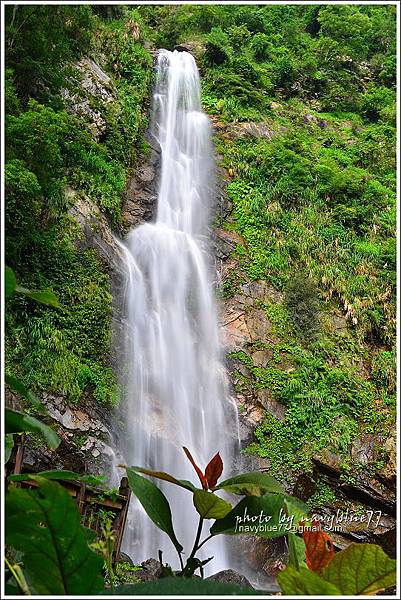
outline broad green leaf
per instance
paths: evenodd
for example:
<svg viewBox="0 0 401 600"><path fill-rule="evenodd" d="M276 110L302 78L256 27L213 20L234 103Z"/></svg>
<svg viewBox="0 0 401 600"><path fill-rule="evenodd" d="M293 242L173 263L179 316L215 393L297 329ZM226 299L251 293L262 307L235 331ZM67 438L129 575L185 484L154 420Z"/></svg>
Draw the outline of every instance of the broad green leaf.
<svg viewBox="0 0 401 600"><path fill-rule="evenodd" d="M228 479L222 482L213 489L224 489L225 491L240 495L251 496L262 496L266 493L279 493L284 494L284 491L281 485L273 478L265 473L259 472L249 472Z"/></svg>
<svg viewBox="0 0 401 600"><path fill-rule="evenodd" d="M36 473L37 474L28 473L8 475L8 480L13 481L22 481L30 479L34 479L38 476L47 479L53 480L76 481L80 481L89 485L98 485L104 482L106 478L102 476L84 475L67 470L50 470Z"/></svg>
<svg viewBox="0 0 401 600"><path fill-rule="evenodd" d="M22 397L29 401L35 408L38 411L43 414L48 414L44 406L38 397L30 390L17 378L10 374L6 374L5 377L6 384L15 392L16 392Z"/></svg>
<svg viewBox="0 0 401 600"><path fill-rule="evenodd" d="M286 512L291 518L292 525L294 526L294 529L297 529L300 521L306 520L308 511L308 507L300 500L292 496L284 495L284 504Z"/></svg>
<svg viewBox="0 0 401 600"><path fill-rule="evenodd" d="M306 567L305 548L305 544L302 538L293 533L289 533L288 536L289 565L293 566L295 569L300 570L301 566Z"/></svg>
<svg viewBox="0 0 401 600"><path fill-rule="evenodd" d="M126 470L130 488L137 498L152 521L163 531L167 534L178 551L181 552L183 548L176 538L172 523L172 518L170 506L163 492L152 482L136 473L136 471L127 466Z"/></svg>
<svg viewBox="0 0 401 600"><path fill-rule="evenodd" d="M388 557L380 546L372 544L361 544L351 543L346 549L336 554L329 564L321 573L321 577L335 586L340 590L341 594L350 596L357 595L370 595L374 594L380 590L393 586L396 582L396 561Z"/></svg>
<svg viewBox="0 0 401 600"><path fill-rule="evenodd" d="M206 519L220 519L224 517L232 510L232 506L227 502L211 492L199 489L193 493L193 502L196 509L201 516Z"/></svg>
<svg viewBox="0 0 401 600"><path fill-rule="evenodd" d="M24 569L37 594L50 595L75 595L96 594L104 587L101 575L103 560L89 548L84 529L80 524L80 516L76 505L66 490L59 484L36 476L40 488L32 490L10 486L6 501L6 543L23 553Z"/></svg>
<svg viewBox="0 0 401 600"><path fill-rule="evenodd" d="M55 449L58 447L61 441L59 437L54 430L37 419L29 415L6 408L5 413L6 433L16 433L29 432L38 433L42 435L50 448Z"/></svg>
<svg viewBox="0 0 401 600"><path fill-rule="evenodd" d="M235 584L227 583L220 583L210 580L198 578L168 577L151 582L135 584L127 584L116 587L112 590L108 590L101 593L105 595L118 595L141 596L146 595L155 596L189 596L194 595L198 596L209 595L216 597L226 595L261 595L264 593L253 589L239 586Z"/></svg>
<svg viewBox="0 0 401 600"><path fill-rule="evenodd" d="M209 532L214 535L220 534L237 535L255 535L263 537L278 537L288 533L281 519L285 519L284 500L284 496L273 494L267 494L263 496L249 496L241 500L224 518L216 520Z"/></svg>
<svg viewBox="0 0 401 600"><path fill-rule="evenodd" d="M140 467L134 466L129 467L135 471L140 473L145 474L158 479L172 483L190 491L193 492L197 489L190 481L184 480L179 480L174 477L166 472L154 471Z"/></svg>
<svg viewBox="0 0 401 600"><path fill-rule="evenodd" d="M277 580L284 595L289 596L297 595L304 596L314 596L323 595L336 596L341 595L340 590L333 584L324 580L315 573L304 566L298 570L289 564L285 569L277 574Z"/></svg>
<svg viewBox="0 0 401 600"><path fill-rule="evenodd" d="M7 265L5 268L5 297L7 298L11 296L15 290L17 286L17 283L14 271L9 267Z"/></svg>
<svg viewBox="0 0 401 600"><path fill-rule="evenodd" d="M30 290L20 286L15 287L15 291L24 295L40 303L62 309L64 308L60 303L57 297L53 292L49 291L34 290Z"/></svg>
<svg viewBox="0 0 401 600"><path fill-rule="evenodd" d="M6 434L5 437L5 464L7 463L10 458L14 444L13 434Z"/></svg>

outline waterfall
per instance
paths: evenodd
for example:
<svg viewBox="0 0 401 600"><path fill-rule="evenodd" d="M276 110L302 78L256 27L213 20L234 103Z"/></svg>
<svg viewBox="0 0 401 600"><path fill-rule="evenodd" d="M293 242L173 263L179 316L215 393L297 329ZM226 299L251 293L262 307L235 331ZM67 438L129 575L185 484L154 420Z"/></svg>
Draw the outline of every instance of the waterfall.
<svg viewBox="0 0 401 600"><path fill-rule="evenodd" d="M189 479L200 484L181 447L187 446L202 469L214 454L219 450L225 465L224 475L228 478L233 452L233 422L235 427L235 411L229 397L221 360L208 237L208 224L214 191L214 164L209 120L201 109L199 73L193 56L186 52L160 50L157 55L156 74L151 131L161 150L161 168L156 218L154 222L141 225L130 232L122 245L127 275L124 365L126 398L123 416L128 436L120 448L127 464L143 466L150 469L166 471L181 479ZM176 553L168 537L156 528L137 501L133 499L124 548L137 563L156 556L160 548L163 552L163 559L176 569L179 565ZM190 492L166 483L156 482L170 500L175 531L188 556L192 548L198 523ZM223 536L217 536L202 548L199 558L216 557L210 564L209 573L228 567L226 544ZM206 521L204 536L208 535L208 530L213 521Z"/></svg>

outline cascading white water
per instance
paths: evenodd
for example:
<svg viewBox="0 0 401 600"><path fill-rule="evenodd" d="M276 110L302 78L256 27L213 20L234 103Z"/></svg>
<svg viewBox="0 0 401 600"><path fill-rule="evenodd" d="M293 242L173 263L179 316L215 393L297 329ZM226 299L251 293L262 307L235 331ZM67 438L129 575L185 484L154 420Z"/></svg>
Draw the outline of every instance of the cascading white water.
<svg viewBox="0 0 401 600"><path fill-rule="evenodd" d="M225 466L225 475L229 476L232 457L232 433L235 411L227 393L224 371L221 363L215 304L208 257L207 225L213 193L214 166L208 117L201 111L199 74L193 56L186 52L160 50L157 57L155 89L153 103L153 134L161 149L161 170L156 219L131 231L123 244L128 280L126 297L127 309L125 360L127 397L125 418L128 438L122 451L128 464L169 472L179 478L196 481L196 476L181 447L187 446L202 469L216 452L220 450ZM163 558L175 568L179 566L177 556L169 538L155 527L138 503L133 501L124 548L135 561L157 556L159 548L163 551ZM198 523L190 492L157 481L170 501L173 512L173 523L177 537L187 553L191 551ZM200 558L214 556L209 573L228 567L224 537L218 536L202 548Z"/></svg>

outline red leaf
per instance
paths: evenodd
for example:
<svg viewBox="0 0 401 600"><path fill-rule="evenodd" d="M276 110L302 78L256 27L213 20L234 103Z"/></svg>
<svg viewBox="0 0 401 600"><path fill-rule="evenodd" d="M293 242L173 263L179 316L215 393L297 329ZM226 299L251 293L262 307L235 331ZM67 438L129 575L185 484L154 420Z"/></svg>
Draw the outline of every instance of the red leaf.
<svg viewBox="0 0 401 600"><path fill-rule="evenodd" d="M205 476L208 482L209 488L213 488L216 484L223 471L223 463L219 453L217 453L210 461L207 466L205 470Z"/></svg>
<svg viewBox="0 0 401 600"><path fill-rule="evenodd" d="M208 488L208 482L205 476L201 470L197 465L194 460L189 450L185 447L183 447L183 449L187 457L193 466L201 482L203 490L207 490Z"/></svg>
<svg viewBox="0 0 401 600"><path fill-rule="evenodd" d="M308 568L313 571L319 574L323 568L327 566L334 556L334 546L327 533L321 530L320 522L317 519L312 522L312 528L318 528L318 530L304 529L303 533L303 537L306 548L305 550L306 562ZM305 525L302 521L300 525Z"/></svg>

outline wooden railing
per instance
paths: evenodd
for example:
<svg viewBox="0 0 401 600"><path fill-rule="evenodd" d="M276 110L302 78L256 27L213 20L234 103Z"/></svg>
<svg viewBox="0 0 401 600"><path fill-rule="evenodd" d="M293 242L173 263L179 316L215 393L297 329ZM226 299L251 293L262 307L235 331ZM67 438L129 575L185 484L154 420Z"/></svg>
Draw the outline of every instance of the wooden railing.
<svg viewBox="0 0 401 600"><path fill-rule="evenodd" d="M102 525L106 519L110 519L115 536L114 549L113 555L116 562L119 558L123 536L126 524L131 492L128 485L128 478L123 476L117 493L111 493L79 481L69 481L57 480L66 489L72 498L76 501L82 524L100 534ZM8 464L8 473L20 474L27 473L32 473L32 469L23 463L24 449L24 439L22 435L15 447L16 449L14 456ZM28 479L14 484L26 488L34 488L39 485L36 481Z"/></svg>

